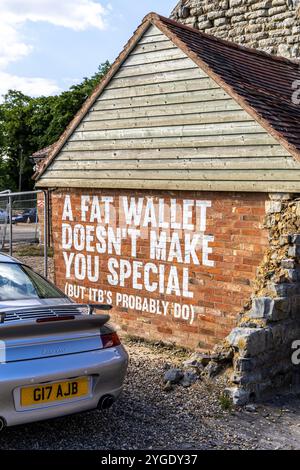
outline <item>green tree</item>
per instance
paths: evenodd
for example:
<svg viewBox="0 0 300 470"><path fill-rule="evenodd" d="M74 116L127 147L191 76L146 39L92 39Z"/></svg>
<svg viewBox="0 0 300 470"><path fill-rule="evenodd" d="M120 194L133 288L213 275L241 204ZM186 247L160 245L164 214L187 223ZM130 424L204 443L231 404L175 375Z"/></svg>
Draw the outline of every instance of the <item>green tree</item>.
<svg viewBox="0 0 300 470"><path fill-rule="evenodd" d="M25 170L25 165L29 163L26 159L26 155L30 155L31 149L29 143L29 130L27 124L27 111L31 98L18 91L10 90L4 98L4 102L0 108L0 142L1 146L0 151L2 165L1 177L2 189L17 189L18 185L18 170L21 160L23 160L23 166ZM21 158L25 154L25 160Z"/></svg>
<svg viewBox="0 0 300 470"><path fill-rule="evenodd" d="M21 186L22 191L32 189L34 182L32 181L33 165L30 156L38 150L54 143L63 132L69 123L99 82L106 75L111 65L107 62L99 66L98 70L91 78L84 78L80 84L74 85L67 91L55 96L33 98L15 90L11 90L4 96L4 100L0 107L0 191L6 189L17 190ZM20 182L19 176L21 171L22 177Z"/></svg>

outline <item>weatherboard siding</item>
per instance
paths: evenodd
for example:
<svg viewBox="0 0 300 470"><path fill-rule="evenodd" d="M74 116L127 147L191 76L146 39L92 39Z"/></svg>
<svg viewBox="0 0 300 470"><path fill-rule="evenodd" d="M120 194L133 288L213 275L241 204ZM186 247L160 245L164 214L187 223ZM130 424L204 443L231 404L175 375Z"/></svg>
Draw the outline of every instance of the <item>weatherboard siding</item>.
<svg viewBox="0 0 300 470"><path fill-rule="evenodd" d="M237 191L300 191L300 164L217 84L155 27L151 26L141 39L39 181L37 187L66 187L82 187L202 190Z"/></svg>

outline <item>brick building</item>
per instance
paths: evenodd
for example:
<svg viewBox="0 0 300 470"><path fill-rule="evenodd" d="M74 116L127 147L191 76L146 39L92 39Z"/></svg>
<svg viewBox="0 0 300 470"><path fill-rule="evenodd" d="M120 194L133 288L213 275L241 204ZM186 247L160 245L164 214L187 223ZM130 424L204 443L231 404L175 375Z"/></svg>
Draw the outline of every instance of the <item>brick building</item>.
<svg viewBox="0 0 300 470"><path fill-rule="evenodd" d="M266 253L270 251L268 227L264 228L266 212L276 217L272 226L279 221L282 207L278 193L300 193L300 160L299 106L292 102L293 83L299 76L298 66L291 61L246 48L203 34L197 30L151 13L144 20L117 59L107 76L99 85L54 147L36 176L36 187L49 189L52 208L52 230L54 242L56 283L77 301L113 302L112 320L129 334L168 342L208 351L223 340L237 323L239 315L257 290L255 284L257 269L266 264Z"/></svg>

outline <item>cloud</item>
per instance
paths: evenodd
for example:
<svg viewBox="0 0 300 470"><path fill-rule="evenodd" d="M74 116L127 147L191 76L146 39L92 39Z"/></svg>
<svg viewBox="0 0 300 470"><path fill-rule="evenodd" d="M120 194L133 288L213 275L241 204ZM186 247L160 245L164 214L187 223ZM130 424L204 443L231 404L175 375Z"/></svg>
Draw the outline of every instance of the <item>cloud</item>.
<svg viewBox="0 0 300 470"><path fill-rule="evenodd" d="M0 95L4 95L9 89L15 89L21 91L25 94L31 96L35 96L50 95L55 94L61 91L59 87L55 82L55 81L43 78L35 77L34 78L17 76L4 72L0 72Z"/></svg>
<svg viewBox="0 0 300 470"><path fill-rule="evenodd" d="M105 29L106 25L105 19L107 11L98 0L0 0L0 16L1 20L0 37L0 94L6 92L8 88L12 88L17 88L29 94L37 95L42 94L50 94L58 92L59 88L53 81L41 78L24 78L11 75L6 71L10 63L20 60L31 53L34 48L23 36L22 31L22 26L27 22L43 22L77 31L83 31L90 28Z"/></svg>
<svg viewBox="0 0 300 470"><path fill-rule="evenodd" d="M73 29L78 31L82 31L88 28L93 27L100 29L105 29L105 19L106 10L99 2L92 0L4 0L0 0L0 16L10 23L19 24L29 21L37 22L44 21L55 25Z"/></svg>
<svg viewBox="0 0 300 470"><path fill-rule="evenodd" d="M9 24L3 20L1 25L0 32L0 69L7 67L10 63L16 61L29 54L32 50L32 46L29 45L21 41L20 35L16 28Z"/></svg>

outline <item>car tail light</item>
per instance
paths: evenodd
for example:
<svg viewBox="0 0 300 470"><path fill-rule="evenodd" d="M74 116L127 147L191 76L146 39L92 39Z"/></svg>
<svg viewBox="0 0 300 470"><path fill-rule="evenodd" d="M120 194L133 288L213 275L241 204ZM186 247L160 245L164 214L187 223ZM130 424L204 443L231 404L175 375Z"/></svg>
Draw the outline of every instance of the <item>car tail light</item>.
<svg viewBox="0 0 300 470"><path fill-rule="evenodd" d="M61 321L74 320L75 318L75 316L73 315L66 315L64 316L63 315L56 317L52 317L40 318L36 320L36 323L41 323L56 322Z"/></svg>
<svg viewBox="0 0 300 470"><path fill-rule="evenodd" d="M117 346L121 344L120 340L116 332L113 332L113 333L101 335L101 337L103 345L103 349L109 348Z"/></svg>

